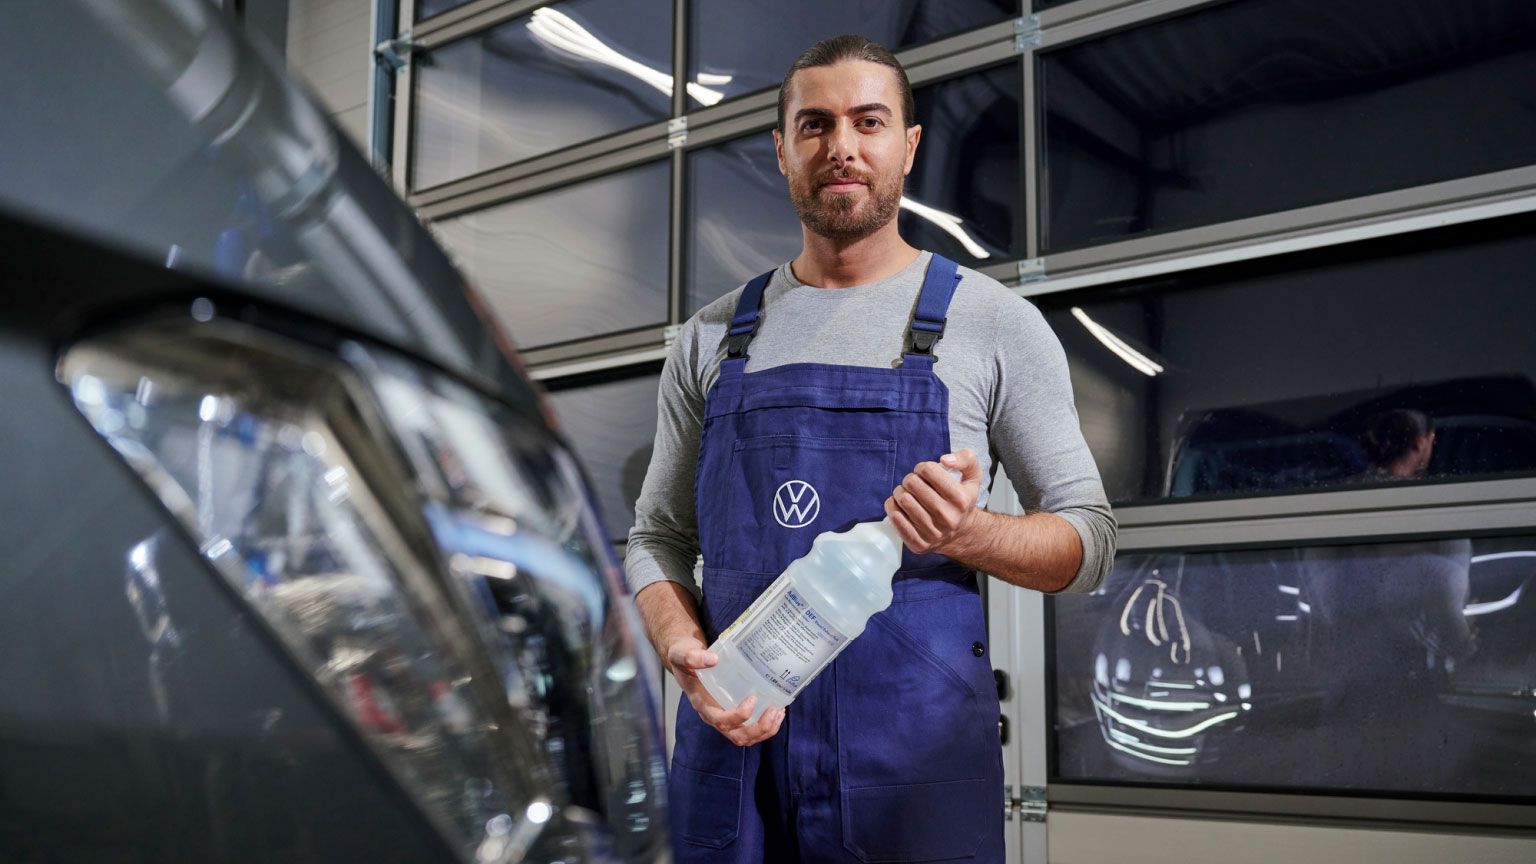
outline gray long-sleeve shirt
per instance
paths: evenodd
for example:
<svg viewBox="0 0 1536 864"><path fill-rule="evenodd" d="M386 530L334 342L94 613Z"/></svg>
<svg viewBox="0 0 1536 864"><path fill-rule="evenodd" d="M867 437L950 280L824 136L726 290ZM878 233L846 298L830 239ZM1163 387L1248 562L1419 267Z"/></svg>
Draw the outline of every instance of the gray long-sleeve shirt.
<svg viewBox="0 0 1536 864"><path fill-rule="evenodd" d="M1033 305L990 278L962 266L942 339L935 348L935 372L948 389L951 448L974 450L985 475L991 477L1000 461L1028 512L1049 511L1063 518L1079 532L1083 549L1082 564L1065 591L1088 592L1100 584L1113 563L1116 528L1098 471L1082 438L1061 343ZM725 334L742 289L737 289L702 309L684 325L666 360L658 395L658 425L653 454L636 507L636 523L629 536L625 565L632 592L663 579L677 582L700 596L693 569L699 550L694 488L705 398L717 378ZM778 269L765 291L760 327L750 347L747 373L798 362L888 367L900 364L907 326L931 255L924 252L909 266L887 279L850 288L826 289L800 284L787 263ZM984 506L989 490L984 489L977 506Z"/></svg>

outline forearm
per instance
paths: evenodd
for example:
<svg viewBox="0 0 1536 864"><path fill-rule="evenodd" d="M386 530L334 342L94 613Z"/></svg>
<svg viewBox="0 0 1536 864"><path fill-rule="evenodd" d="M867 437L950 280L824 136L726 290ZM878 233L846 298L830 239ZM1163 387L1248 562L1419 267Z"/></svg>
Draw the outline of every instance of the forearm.
<svg viewBox="0 0 1536 864"><path fill-rule="evenodd" d="M663 662L667 662L668 647L680 639L691 637L706 645L696 600L684 586L670 580L644 586L634 598L649 640Z"/></svg>
<svg viewBox="0 0 1536 864"><path fill-rule="evenodd" d="M1046 511L1022 516L995 513L975 508L968 513L967 524L944 547L935 550L968 567L1022 587L1043 592L1058 592L1071 583L1081 566L1083 558L1083 544L1077 530L1067 520Z"/></svg>

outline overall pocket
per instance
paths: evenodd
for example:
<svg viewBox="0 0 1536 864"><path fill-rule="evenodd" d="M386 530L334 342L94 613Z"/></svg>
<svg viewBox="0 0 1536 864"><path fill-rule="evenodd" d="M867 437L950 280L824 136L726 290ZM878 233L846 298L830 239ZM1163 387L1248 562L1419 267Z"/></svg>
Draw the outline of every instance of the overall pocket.
<svg viewBox="0 0 1536 864"><path fill-rule="evenodd" d="M974 856L1001 807L1000 744L997 733L998 706L986 649L983 609L974 588L955 584L935 594L924 584L924 599L897 602L871 619L869 627L838 660L837 699L842 830L845 848L864 862L917 862Z"/></svg>
<svg viewBox="0 0 1536 864"><path fill-rule="evenodd" d="M814 538L822 532L845 530L857 522L883 519L883 502L895 486L895 441L887 439L828 438L788 435L740 439L734 444L727 477L710 481L729 483L726 512L716 523L725 535L724 561L705 561L709 566L777 575L792 561L807 553Z"/></svg>
<svg viewBox="0 0 1536 864"><path fill-rule="evenodd" d="M738 835L746 750L733 744L717 730L704 722L683 694L678 711L677 736L669 778L669 805L673 829L681 840L691 844L720 849L730 845Z"/></svg>

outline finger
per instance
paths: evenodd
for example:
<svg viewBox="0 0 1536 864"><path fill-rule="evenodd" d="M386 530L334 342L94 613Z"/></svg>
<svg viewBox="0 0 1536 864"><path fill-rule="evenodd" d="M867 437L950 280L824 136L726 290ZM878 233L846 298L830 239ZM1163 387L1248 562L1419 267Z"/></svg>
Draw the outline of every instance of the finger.
<svg viewBox="0 0 1536 864"><path fill-rule="evenodd" d="M933 543L937 538L938 533L934 527L930 516L913 494L904 487L899 487L892 493L892 498L925 543Z"/></svg>
<svg viewBox="0 0 1536 864"><path fill-rule="evenodd" d="M746 724L758 700L755 694L749 696L732 709L717 708L703 718L708 722L729 737Z"/></svg>
<svg viewBox="0 0 1536 864"><path fill-rule="evenodd" d="M956 516L965 499L965 490L936 463L920 463L903 481L903 487L913 494L927 511L936 517L935 523L947 522Z"/></svg>
<svg viewBox="0 0 1536 864"><path fill-rule="evenodd" d="M949 503L962 511L973 504L977 496L977 489L966 486L958 477L958 472L948 468L937 462L923 462L913 469L917 473Z"/></svg>
<svg viewBox="0 0 1536 864"><path fill-rule="evenodd" d="M902 537L902 542L913 552L926 552L928 548L928 541L906 515L906 510L893 498L886 498L886 515L891 518L891 522Z"/></svg>
<svg viewBox="0 0 1536 864"><path fill-rule="evenodd" d="M690 669L699 669L713 667L718 663L718 656L712 652L701 648L697 648L687 651L683 658L683 664Z"/></svg>
<svg viewBox="0 0 1536 864"><path fill-rule="evenodd" d="M893 498L888 498L885 503L885 512L897 529L905 546L915 552L921 552L926 548L926 544L917 535L909 520L903 515L900 509L895 503Z"/></svg>
<svg viewBox="0 0 1536 864"><path fill-rule="evenodd" d="M765 740L776 734L784 716L784 709L780 707L774 707L764 712L757 722L742 727L730 736L735 741L742 746L750 746Z"/></svg>

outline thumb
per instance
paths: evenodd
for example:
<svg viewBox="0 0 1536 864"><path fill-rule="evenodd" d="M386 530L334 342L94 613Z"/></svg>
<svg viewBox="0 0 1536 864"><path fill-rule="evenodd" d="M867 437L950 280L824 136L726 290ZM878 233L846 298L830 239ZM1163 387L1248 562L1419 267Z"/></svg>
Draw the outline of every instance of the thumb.
<svg viewBox="0 0 1536 864"><path fill-rule="evenodd" d="M946 467L960 472L962 484L980 486L983 478L979 461L972 450L968 448L964 448L958 451L942 456L940 461Z"/></svg>

